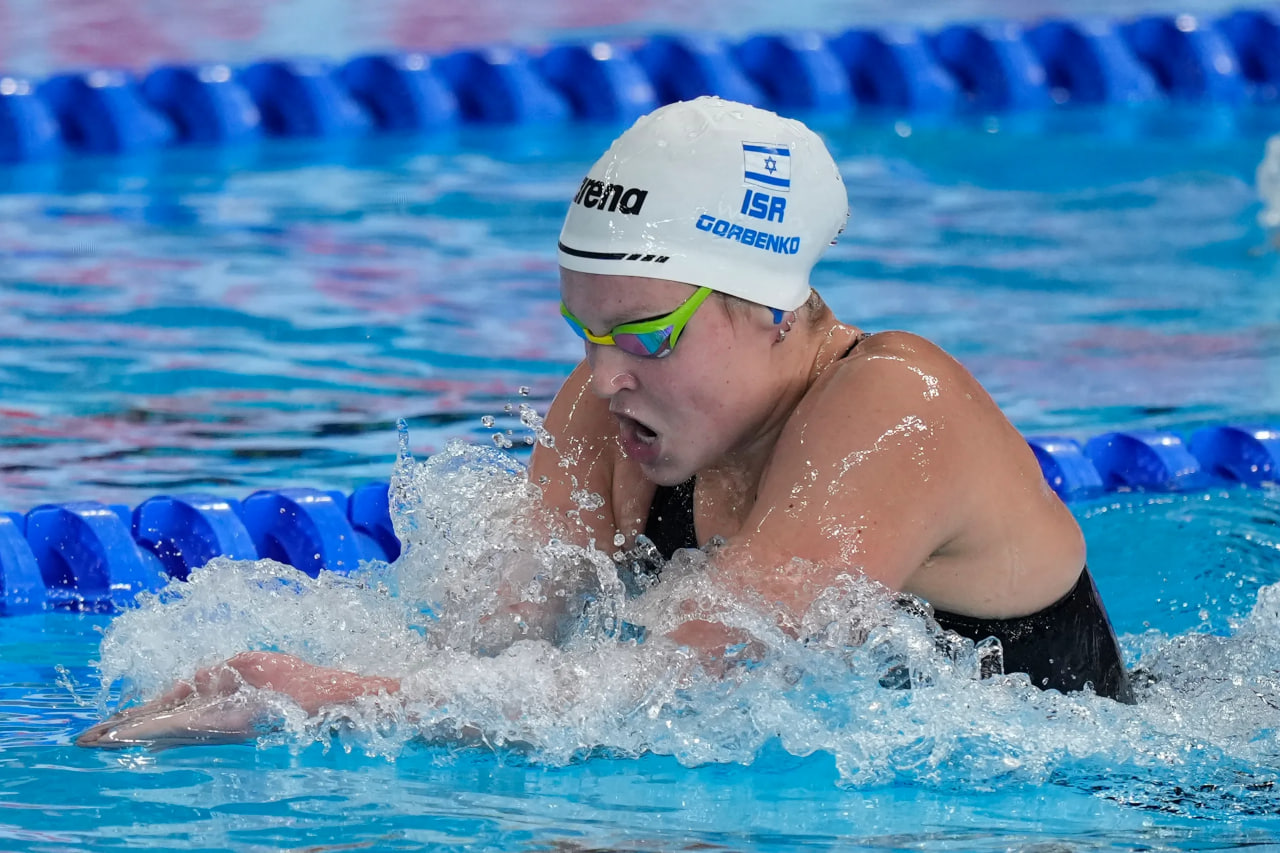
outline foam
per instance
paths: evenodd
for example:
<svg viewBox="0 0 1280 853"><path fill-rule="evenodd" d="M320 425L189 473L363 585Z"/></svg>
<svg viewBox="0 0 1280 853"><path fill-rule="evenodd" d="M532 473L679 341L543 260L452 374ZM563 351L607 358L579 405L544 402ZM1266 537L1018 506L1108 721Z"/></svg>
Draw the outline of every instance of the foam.
<svg viewBox="0 0 1280 853"><path fill-rule="evenodd" d="M416 739L516 752L534 762L557 765L597 755L667 754L690 766L722 761L749 764L775 744L795 755L831 754L843 784L863 786L905 783L972 790L1056 781L1071 766L1073 778L1111 779L1111 795L1176 809L1193 807L1167 803L1166 778L1193 780L1203 796L1227 797L1233 809L1262 808L1267 774L1280 765L1274 732L1280 720L1280 585L1263 587L1254 610L1226 635L1149 633L1123 641L1155 682L1139 679L1140 703L1130 707L1086 694L1040 692L1022 675L978 679L986 648L939 631L924 607L895 607L884 590L851 571L797 620L782 623L764 606L727 595L707 554L684 551L663 568L663 581L637 598L629 596L609 555L558 541L538 544L529 531L538 493L518 461L494 448L455 444L423 462L402 458L393 478L393 513L406 552L395 565L369 564L350 578L326 573L315 580L279 563L217 561L122 614L107 628L102 647L103 704L113 684L130 696L151 697L196 668L246 649L279 649L321 664L402 678L404 704L371 699L311 720L285 701L276 701L285 728L263 742L301 748L315 741L395 757ZM709 668L663 635L688 619L710 617L752 637ZM558 617L540 622L478 618L496 607L499 593L518 600L560 604ZM643 625L644 642L631 638Z"/></svg>

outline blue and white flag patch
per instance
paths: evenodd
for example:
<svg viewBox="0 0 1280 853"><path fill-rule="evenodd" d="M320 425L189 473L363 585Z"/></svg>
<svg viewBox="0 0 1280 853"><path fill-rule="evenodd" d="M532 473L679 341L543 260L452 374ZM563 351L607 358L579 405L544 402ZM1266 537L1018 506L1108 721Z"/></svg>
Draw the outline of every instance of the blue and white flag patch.
<svg viewBox="0 0 1280 853"><path fill-rule="evenodd" d="M789 192L791 164L789 148L785 145L766 143L756 143L742 142L744 161L744 182L779 192Z"/></svg>

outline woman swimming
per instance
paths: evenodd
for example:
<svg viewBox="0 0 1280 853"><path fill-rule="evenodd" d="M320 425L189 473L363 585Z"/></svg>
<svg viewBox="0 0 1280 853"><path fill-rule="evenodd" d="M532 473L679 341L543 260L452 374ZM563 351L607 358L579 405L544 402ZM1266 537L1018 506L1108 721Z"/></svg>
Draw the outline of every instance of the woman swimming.
<svg viewBox="0 0 1280 853"><path fill-rule="evenodd" d="M576 516L556 534L584 547L617 542L632 548L642 533L666 555L716 542L709 571L727 592L770 609L788 631L822 592L853 571L929 604L939 625L976 641L995 636L1002 646L1004 671L1028 673L1035 685L1067 691L1087 689L1128 702L1130 693L1116 639L1087 569L1083 536L1071 513L1048 487L1029 446L971 374L934 344L906 332L866 333L837 319L809 284L810 270L843 229L850 212L840 172L821 139L802 124L747 105L703 97L666 106L636 121L592 167L572 198L559 241L562 315L585 343L586 357L558 392L545 422L557 446L536 448L528 471L552 517ZM158 700L123 712L84 733L79 743L91 746L242 739L255 733L252 715L243 710L219 714L219 700L246 685L287 693L309 713L365 695L398 692L398 681L318 667L287 655L255 651L202 671ZM713 656L743 637L715 621L693 619L671 632L670 639ZM575 495L598 494L598 507L583 511Z"/></svg>

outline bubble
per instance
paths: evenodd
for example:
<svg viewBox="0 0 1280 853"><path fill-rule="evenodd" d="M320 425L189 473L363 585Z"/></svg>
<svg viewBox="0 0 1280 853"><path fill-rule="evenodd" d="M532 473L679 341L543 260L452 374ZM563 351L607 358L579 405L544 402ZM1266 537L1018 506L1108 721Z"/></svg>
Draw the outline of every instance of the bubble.
<svg viewBox="0 0 1280 853"><path fill-rule="evenodd" d="M626 537L620 532L619 532L614 535L613 542L614 546L619 548L625 545L626 541Z"/></svg>

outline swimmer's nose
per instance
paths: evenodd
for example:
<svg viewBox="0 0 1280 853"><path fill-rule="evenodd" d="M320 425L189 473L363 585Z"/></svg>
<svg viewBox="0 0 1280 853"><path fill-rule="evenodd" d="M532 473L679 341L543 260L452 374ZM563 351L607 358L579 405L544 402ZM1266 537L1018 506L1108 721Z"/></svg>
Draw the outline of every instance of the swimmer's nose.
<svg viewBox="0 0 1280 853"><path fill-rule="evenodd" d="M586 350L588 364L591 369L590 391L601 398L608 399L622 390L636 388L636 381L628 363L633 357L612 346L597 345L588 343Z"/></svg>

